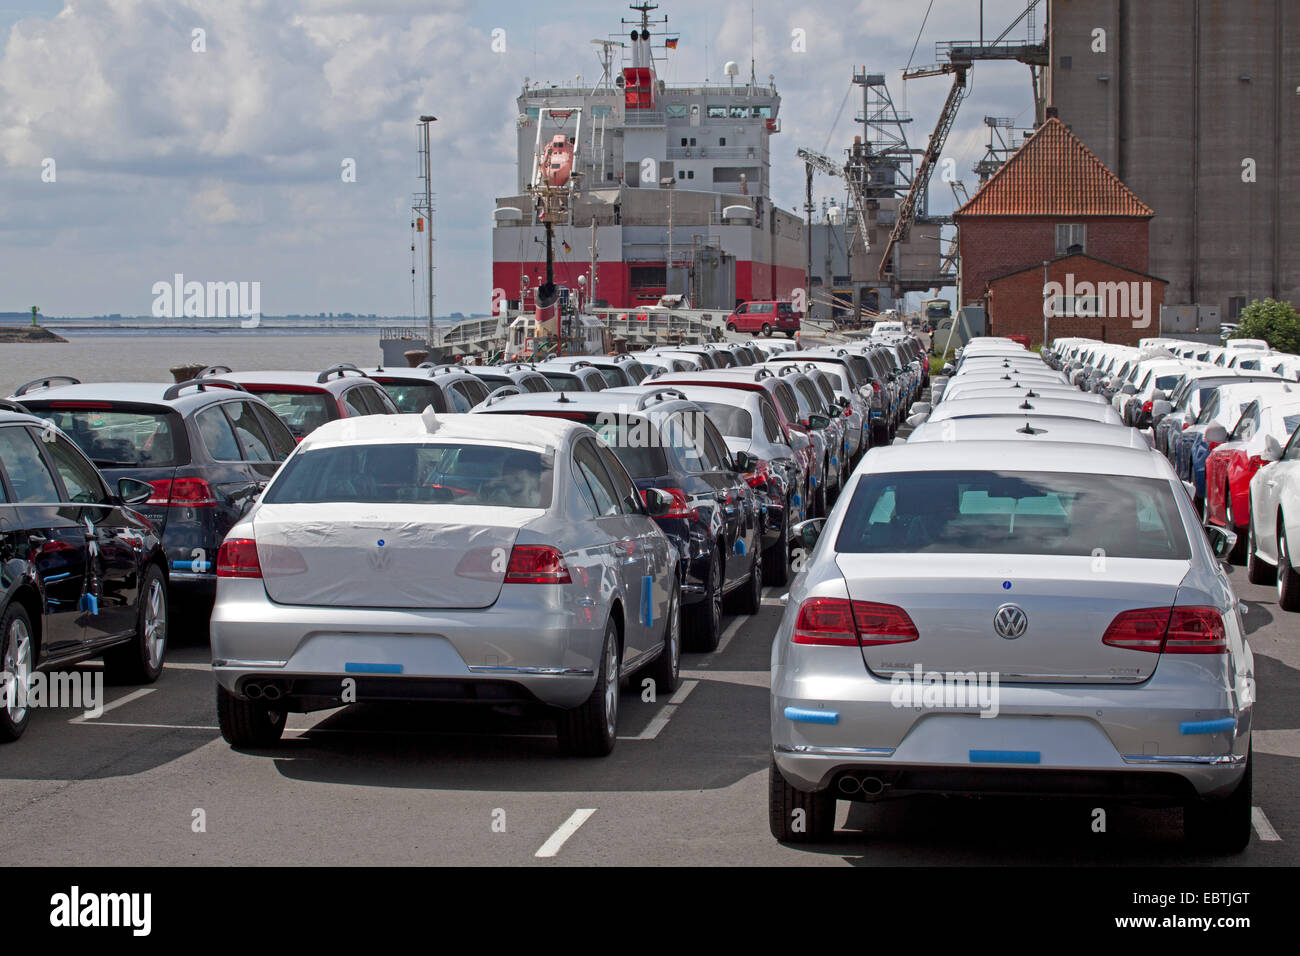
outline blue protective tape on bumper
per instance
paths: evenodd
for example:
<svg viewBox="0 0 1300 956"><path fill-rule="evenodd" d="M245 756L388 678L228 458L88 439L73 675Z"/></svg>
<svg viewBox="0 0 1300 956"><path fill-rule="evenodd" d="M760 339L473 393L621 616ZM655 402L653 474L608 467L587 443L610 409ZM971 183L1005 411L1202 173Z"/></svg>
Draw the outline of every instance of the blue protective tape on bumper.
<svg viewBox="0 0 1300 956"><path fill-rule="evenodd" d="M831 711L802 709L791 706L787 706L784 711L784 716L789 720L796 722L827 724L838 724L839 712Z"/></svg>
<svg viewBox="0 0 1300 956"><path fill-rule="evenodd" d="M975 763L1002 763L1037 764L1041 762L1041 753L1036 751L970 750L969 755L969 761Z"/></svg>
<svg viewBox="0 0 1300 956"><path fill-rule="evenodd" d="M1184 735L1202 735L1233 731L1236 727L1236 718L1224 718L1216 720L1181 722L1179 726L1180 733Z"/></svg>
<svg viewBox="0 0 1300 956"><path fill-rule="evenodd" d="M194 560L173 560L171 563L172 570L185 572L202 573L212 570L211 562Z"/></svg>
<svg viewBox="0 0 1300 956"><path fill-rule="evenodd" d="M80 599L79 606L79 610L94 615L98 615L98 605L97 596L92 594L83 594Z"/></svg>
<svg viewBox="0 0 1300 956"><path fill-rule="evenodd" d="M653 625L653 612L652 593L653 577L645 574L642 578L642 592L641 596L642 616L642 623L647 627Z"/></svg>
<svg viewBox="0 0 1300 956"><path fill-rule="evenodd" d="M380 674L399 674L403 672L403 665L397 664L354 662L346 662L345 667L345 673Z"/></svg>
<svg viewBox="0 0 1300 956"><path fill-rule="evenodd" d="M735 543L734 553L742 556L746 554L746 547L743 539L737 539Z"/></svg>

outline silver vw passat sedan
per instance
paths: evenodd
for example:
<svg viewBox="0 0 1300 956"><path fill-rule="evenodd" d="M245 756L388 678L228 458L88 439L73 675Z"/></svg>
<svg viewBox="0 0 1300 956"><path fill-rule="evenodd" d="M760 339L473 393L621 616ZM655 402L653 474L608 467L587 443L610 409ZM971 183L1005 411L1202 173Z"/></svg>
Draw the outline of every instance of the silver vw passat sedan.
<svg viewBox="0 0 1300 956"><path fill-rule="evenodd" d="M965 441L910 444L874 450L865 457L815 542L806 572L796 579L772 651L770 824L778 840L823 839L833 828L836 799L874 800L920 793L1061 795L1184 806L1188 836L1216 848L1241 850L1250 836L1253 661L1234 594L1217 559L1233 541L1216 528L1208 538L1167 461L1146 449L1062 443Z"/></svg>
<svg viewBox="0 0 1300 956"><path fill-rule="evenodd" d="M234 527L220 548L211 640L220 727L226 740L235 746L267 746L280 738L287 714L357 702L426 700L501 705L544 705L555 713L562 750L583 755L605 755L615 743L620 678L647 667L660 692L676 688L680 656L679 589L676 554L650 516L672 502L653 489L642 497L614 455L583 424L521 416L438 416L428 409L421 415L375 416L327 423L299 443L250 513Z"/></svg>

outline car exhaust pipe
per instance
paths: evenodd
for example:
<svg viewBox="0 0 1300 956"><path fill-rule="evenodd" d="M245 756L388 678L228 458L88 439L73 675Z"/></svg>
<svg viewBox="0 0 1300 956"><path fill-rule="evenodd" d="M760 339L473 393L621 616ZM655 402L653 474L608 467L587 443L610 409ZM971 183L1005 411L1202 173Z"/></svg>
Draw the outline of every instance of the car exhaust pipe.
<svg viewBox="0 0 1300 956"><path fill-rule="evenodd" d="M264 700L271 701L275 701L280 699L282 695L281 687L275 683L267 683L261 690L261 695Z"/></svg>
<svg viewBox="0 0 1300 956"><path fill-rule="evenodd" d="M861 789L861 782L855 777L850 775L846 775L841 777L838 783L838 788L841 793L848 795L856 793Z"/></svg>
<svg viewBox="0 0 1300 956"><path fill-rule="evenodd" d="M253 700L260 699L263 695L263 689L261 685L254 682L246 683L243 689L245 695L248 699Z"/></svg>
<svg viewBox="0 0 1300 956"><path fill-rule="evenodd" d="M876 777L865 777L859 783L860 789L865 794L871 796L879 795L884 789L884 785L883 781Z"/></svg>

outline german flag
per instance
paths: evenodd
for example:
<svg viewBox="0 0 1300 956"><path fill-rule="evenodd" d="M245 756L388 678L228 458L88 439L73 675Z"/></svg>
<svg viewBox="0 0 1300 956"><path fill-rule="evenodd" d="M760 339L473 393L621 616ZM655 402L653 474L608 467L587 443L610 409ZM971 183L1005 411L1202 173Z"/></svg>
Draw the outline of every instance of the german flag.
<svg viewBox="0 0 1300 956"><path fill-rule="evenodd" d="M562 246L566 254L571 252L571 246L566 242L562 240Z"/></svg>
<svg viewBox="0 0 1300 956"><path fill-rule="evenodd" d="M665 45L666 49L676 49L679 38L677 37L670 37L665 39Z"/></svg>

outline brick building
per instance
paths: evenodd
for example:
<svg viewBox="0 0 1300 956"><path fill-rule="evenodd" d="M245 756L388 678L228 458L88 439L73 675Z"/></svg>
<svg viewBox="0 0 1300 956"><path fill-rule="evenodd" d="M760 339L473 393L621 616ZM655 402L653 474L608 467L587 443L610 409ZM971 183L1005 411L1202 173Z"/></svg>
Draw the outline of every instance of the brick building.
<svg viewBox="0 0 1300 956"><path fill-rule="evenodd" d="M1049 110L1048 118L1023 145L955 214L962 271L958 297L961 305L984 305L992 333L1025 332L1037 344L1043 333L1044 263L1048 261L1053 280L1065 282L1069 270L1058 267L1065 260L1084 271L1074 274L1076 282L1150 282L1154 287L1140 287L1140 300L1163 301L1164 282L1149 275L1149 223L1155 213L1120 180ZM1085 288L1077 300L1060 298L1055 311L1067 313L1073 333L1100 338L1104 329L1114 342L1156 334L1159 305L1144 328L1142 315L1091 316L1098 304ZM1031 310L1025 312L1024 288L1037 281L1037 293ZM995 303L989 293L993 282L999 282L1002 297ZM1064 325L1054 325L1049 333L1053 338Z"/></svg>
<svg viewBox="0 0 1300 956"><path fill-rule="evenodd" d="M1043 341L1045 301L1044 288L1050 290L1050 314L1047 318L1047 338L1081 336L1119 344L1138 345L1140 338L1158 335L1160 307L1164 300L1167 281L1081 252L1050 259L1046 267L1040 262L987 281L985 302L991 335L1025 334L1035 346Z"/></svg>

